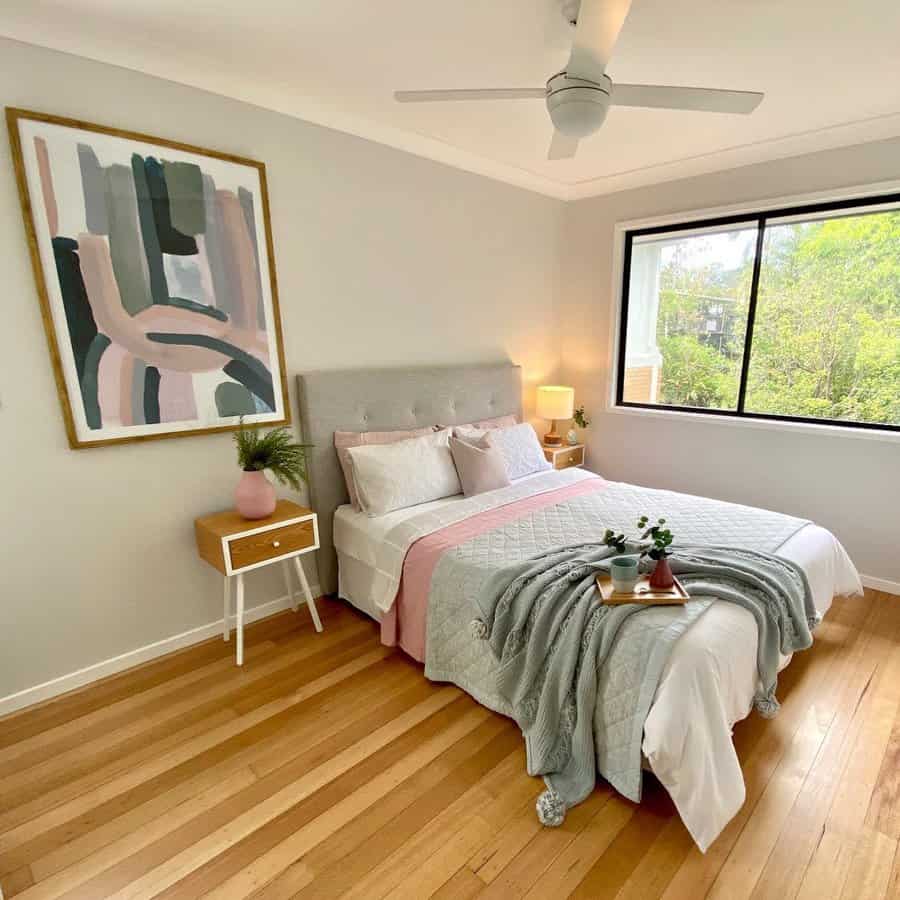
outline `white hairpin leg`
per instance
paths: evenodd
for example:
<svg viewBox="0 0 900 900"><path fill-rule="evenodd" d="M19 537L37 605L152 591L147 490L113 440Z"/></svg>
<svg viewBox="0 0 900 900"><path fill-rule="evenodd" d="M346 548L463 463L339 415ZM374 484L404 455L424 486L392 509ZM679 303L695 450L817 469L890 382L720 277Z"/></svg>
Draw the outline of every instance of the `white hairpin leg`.
<svg viewBox="0 0 900 900"><path fill-rule="evenodd" d="M224 575L223 598L223 640L227 642L230 638L231 593L231 581L230 576Z"/></svg>
<svg viewBox="0 0 900 900"><path fill-rule="evenodd" d="M313 597L301 561L299 557L294 557L294 563L306 600L315 628L317 632L322 632L323 628L319 618Z"/></svg>
<svg viewBox="0 0 900 900"><path fill-rule="evenodd" d="M239 666L243 664L243 651L244 647L243 632L244 600L244 587L243 574L239 572L236 576L236 640L237 644L236 651L236 662Z"/></svg>
<svg viewBox="0 0 900 900"><path fill-rule="evenodd" d="M293 589L293 585L291 575L291 569L289 560L282 561L282 567L287 594L289 598L291 608L295 613L299 608L299 601Z"/></svg>

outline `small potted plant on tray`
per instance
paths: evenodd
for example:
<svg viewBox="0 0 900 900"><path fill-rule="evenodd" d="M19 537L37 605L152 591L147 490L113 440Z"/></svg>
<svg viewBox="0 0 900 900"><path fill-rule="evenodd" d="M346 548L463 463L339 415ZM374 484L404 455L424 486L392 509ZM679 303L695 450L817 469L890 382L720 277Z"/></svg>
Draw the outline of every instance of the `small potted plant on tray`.
<svg viewBox="0 0 900 900"><path fill-rule="evenodd" d="M638 521L637 528L642 531L641 540L651 539L652 547L647 551L647 555L656 561L656 565L650 577L649 583L652 588L661 589L670 589L674 583L674 577L667 558L670 554L669 548L673 541L673 536L670 530L664 527L666 522L665 518L659 518L654 526L647 527L649 520L645 514Z"/></svg>
<svg viewBox="0 0 900 900"><path fill-rule="evenodd" d="M309 446L295 443L292 435L286 427L279 427L264 435L255 427L245 427L241 418L239 429L235 432L234 437L238 452L238 461L243 473L235 492L235 503L237 510L244 518L253 519L265 518L275 510L276 496L274 488L264 474L267 468L280 483L288 485L297 492L301 489L301 483L307 481L306 466L306 454Z"/></svg>

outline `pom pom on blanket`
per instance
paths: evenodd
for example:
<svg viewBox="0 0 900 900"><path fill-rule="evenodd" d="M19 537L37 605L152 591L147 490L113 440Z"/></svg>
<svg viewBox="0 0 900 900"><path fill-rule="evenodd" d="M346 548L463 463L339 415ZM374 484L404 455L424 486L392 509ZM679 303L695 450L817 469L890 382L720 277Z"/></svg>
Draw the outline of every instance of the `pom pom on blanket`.
<svg viewBox="0 0 900 900"><path fill-rule="evenodd" d="M773 693L767 696L759 695L755 698L754 704L757 711L762 716L769 719L774 718L778 713L780 709L780 705Z"/></svg>
<svg viewBox="0 0 900 900"><path fill-rule="evenodd" d="M539 820L545 827L558 827L563 823L566 813L566 805L558 793L553 788L549 788L538 797L536 804L536 809Z"/></svg>
<svg viewBox="0 0 900 900"><path fill-rule="evenodd" d="M489 637L487 625L483 620L477 618L470 621L470 632L473 638L480 640L485 640Z"/></svg>

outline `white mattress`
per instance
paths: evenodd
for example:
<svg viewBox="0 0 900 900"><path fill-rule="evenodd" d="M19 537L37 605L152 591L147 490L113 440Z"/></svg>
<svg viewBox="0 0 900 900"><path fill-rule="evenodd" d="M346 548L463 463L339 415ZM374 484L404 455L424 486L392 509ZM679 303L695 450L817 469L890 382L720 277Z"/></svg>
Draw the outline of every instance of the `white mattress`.
<svg viewBox="0 0 900 900"><path fill-rule="evenodd" d="M700 848L705 849L745 800L744 781L731 740L731 725L747 716L752 706L757 680L757 629L752 615L741 607L725 602L713 604L676 643L662 676L644 727L643 752L653 772L667 789ZM350 506L339 507L334 518L334 543L339 554L339 595L379 622L382 615L371 598L378 547L392 527L422 510L461 501L462 495L376 518L354 511ZM840 543L828 530L810 523L779 547L778 554L798 563L807 574L817 611L824 616L836 596L863 592L857 571ZM708 809L713 796L718 809ZM713 759L714 765L696 763ZM782 668L790 659L782 658Z"/></svg>

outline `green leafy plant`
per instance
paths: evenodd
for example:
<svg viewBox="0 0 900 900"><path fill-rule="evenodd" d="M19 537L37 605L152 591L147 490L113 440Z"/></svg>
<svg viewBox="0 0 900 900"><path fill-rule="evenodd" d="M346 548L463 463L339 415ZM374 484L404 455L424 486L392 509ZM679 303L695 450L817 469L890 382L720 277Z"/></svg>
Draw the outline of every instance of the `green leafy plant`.
<svg viewBox="0 0 900 900"><path fill-rule="evenodd" d="M573 419L574 423L580 428L585 429L590 425L590 420L587 419L585 415L585 407L582 405L574 410Z"/></svg>
<svg viewBox="0 0 900 900"><path fill-rule="evenodd" d="M603 541L606 545L616 550L620 553L624 553L626 549L626 540L624 534L620 534L616 535L614 531L610 529L607 529L604 534Z"/></svg>
<svg viewBox="0 0 900 900"><path fill-rule="evenodd" d="M673 541L673 536L670 530L663 527L667 521L660 517L655 525L648 527L649 518L644 514L637 523L637 528L642 531L641 540L645 540L649 537L653 543L653 547L646 552L654 560L664 559L670 555L669 548Z"/></svg>
<svg viewBox="0 0 900 900"><path fill-rule="evenodd" d="M245 427L242 417L238 429L234 434L234 440L237 447L239 464L244 471L262 471L268 469L280 483L288 485L296 491L301 490L301 482L307 482L306 462L307 452L310 446L296 443L287 427L279 427L264 435L255 427Z"/></svg>

